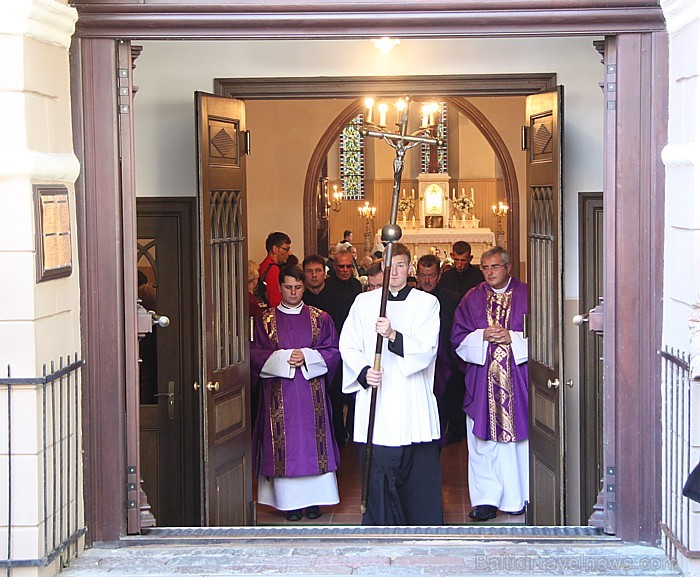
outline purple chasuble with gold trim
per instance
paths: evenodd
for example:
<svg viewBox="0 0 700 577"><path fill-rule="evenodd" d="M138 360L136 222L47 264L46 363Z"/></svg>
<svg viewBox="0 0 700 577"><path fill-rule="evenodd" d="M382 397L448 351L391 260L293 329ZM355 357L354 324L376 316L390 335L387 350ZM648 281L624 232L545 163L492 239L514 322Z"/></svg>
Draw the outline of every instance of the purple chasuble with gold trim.
<svg viewBox="0 0 700 577"><path fill-rule="evenodd" d="M489 343L485 365L466 363L464 409L474 422L473 434L478 438L500 442L512 442L528 439L528 375L527 362L516 366L510 345L498 345ZM456 310L451 339L453 347L457 348L468 335L478 329L485 329L496 324L513 331L523 332L524 315L528 313L528 294L527 285L512 277L508 289L500 294L494 292L486 282L479 284L467 293Z"/></svg>
<svg viewBox="0 0 700 577"><path fill-rule="evenodd" d="M268 309L260 316L255 318L254 341L251 346L251 380L259 395L260 403L253 434L253 468L266 476L273 477L296 477L318 475L336 471L339 461L339 453L331 428L332 419L327 391L340 359L337 334L330 316L317 308L303 305L300 314L286 314L275 308ZM311 348L321 354L328 369L327 374L307 380L299 367L295 369L293 378L260 378L260 372L274 350Z"/></svg>

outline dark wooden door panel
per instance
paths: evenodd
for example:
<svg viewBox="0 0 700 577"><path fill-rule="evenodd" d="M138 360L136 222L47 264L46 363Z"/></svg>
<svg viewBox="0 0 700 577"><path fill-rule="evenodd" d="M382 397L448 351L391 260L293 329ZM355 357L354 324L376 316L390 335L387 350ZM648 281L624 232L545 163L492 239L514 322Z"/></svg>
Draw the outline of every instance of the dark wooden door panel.
<svg viewBox="0 0 700 577"><path fill-rule="evenodd" d="M194 372L197 365L194 341L194 311L197 306L193 284L194 238L192 232L194 203L190 201L165 199L140 199L137 205L138 254L137 267L140 280L139 293L143 307L171 319L168 327L153 326L153 332L140 340L140 413L141 471L143 485L158 526L196 525L199 521L198 498L199 485L197 471L199 466L195 450L200 445L197 412L192 410Z"/></svg>
<svg viewBox="0 0 700 577"><path fill-rule="evenodd" d="M249 360L247 294L245 156L242 136L245 129L244 105L241 101L213 96L197 92L195 96L199 187L198 191L201 253L202 336L203 384L201 392L206 424L205 461L205 522L210 525L245 525L252 522L252 484L250 456L249 393Z"/></svg>
<svg viewBox="0 0 700 577"><path fill-rule="evenodd" d="M245 501L248 471L250 467L245 454L240 454L236 458L222 464L220 468L212 472L215 480L215 490L213 496L211 525L222 526L241 526L247 524L246 509L240 507L240 503Z"/></svg>
<svg viewBox="0 0 700 577"><path fill-rule="evenodd" d="M581 520L589 519L589 524L599 524L600 511L594 513L597 497L603 487L603 449L604 445L603 426L603 401L604 397L602 355L603 357L603 337L589 330L587 325L583 325L580 330L580 359L579 363L581 442L581 462L582 479L581 502ZM600 300L603 296L604 221L602 192L586 192L579 194L579 224L580 312L585 313L600 304ZM596 514L595 520L590 518Z"/></svg>
<svg viewBox="0 0 700 577"><path fill-rule="evenodd" d="M529 339L530 351L529 365L530 417L530 521L537 525L560 525L564 519L563 430L563 352L562 303L561 156L561 112L563 88L527 97L528 141L528 280L531 318Z"/></svg>

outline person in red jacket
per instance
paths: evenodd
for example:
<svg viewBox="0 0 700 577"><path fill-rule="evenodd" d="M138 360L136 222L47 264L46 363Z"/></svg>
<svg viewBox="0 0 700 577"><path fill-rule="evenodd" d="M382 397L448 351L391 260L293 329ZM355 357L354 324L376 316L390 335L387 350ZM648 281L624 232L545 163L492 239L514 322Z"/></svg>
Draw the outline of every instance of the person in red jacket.
<svg viewBox="0 0 700 577"><path fill-rule="evenodd" d="M259 276L266 285L266 294L269 307L277 307L282 301L279 285L279 277L280 267L286 263L291 250L291 239L285 232L271 232L266 239L266 244L267 256L260 264L258 268Z"/></svg>

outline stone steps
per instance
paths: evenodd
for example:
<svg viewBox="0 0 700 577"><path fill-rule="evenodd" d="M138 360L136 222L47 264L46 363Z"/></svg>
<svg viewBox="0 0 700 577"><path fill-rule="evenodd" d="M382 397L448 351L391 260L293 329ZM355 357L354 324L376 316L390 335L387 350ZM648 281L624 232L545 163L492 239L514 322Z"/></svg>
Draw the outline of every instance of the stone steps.
<svg viewBox="0 0 700 577"><path fill-rule="evenodd" d="M640 576L681 576L679 570L660 548L635 544L625 544L613 538L572 540L516 539L511 540L468 537L409 537L349 539L345 536L334 538L310 535L305 538L287 536L280 530L278 537L216 539L209 536L200 537L202 543L195 543L194 537L185 544L177 537L166 543L162 536L156 541L141 537L129 538L112 548L97 547L84 552L62 571L62 577L206 576L211 577L230 575L279 575L304 577L333 575L442 576L473 575L509 576L534 575L544 577L565 575Z"/></svg>

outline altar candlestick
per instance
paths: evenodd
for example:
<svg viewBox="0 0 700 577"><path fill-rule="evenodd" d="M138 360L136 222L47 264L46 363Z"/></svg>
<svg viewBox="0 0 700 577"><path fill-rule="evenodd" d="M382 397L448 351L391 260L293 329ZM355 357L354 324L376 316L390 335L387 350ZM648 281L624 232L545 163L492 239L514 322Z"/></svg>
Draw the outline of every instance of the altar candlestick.
<svg viewBox="0 0 700 577"><path fill-rule="evenodd" d="M456 199L456 191L454 187L453 186L452 193L452 197L450 198L455 199Z"/></svg>
<svg viewBox="0 0 700 577"><path fill-rule="evenodd" d="M472 204L474 204L474 189L472 186L471 191L471 196Z"/></svg>
<svg viewBox="0 0 700 577"><path fill-rule="evenodd" d="M461 191L461 197L464 198L465 194L464 188L462 188Z"/></svg>
<svg viewBox="0 0 700 577"><path fill-rule="evenodd" d="M411 228L414 229L416 228L416 222L415 215L413 215L411 221Z"/></svg>
<svg viewBox="0 0 700 577"><path fill-rule="evenodd" d="M402 191L402 198L405 198L406 194L405 187Z"/></svg>
<svg viewBox="0 0 700 577"><path fill-rule="evenodd" d="M462 228L466 228L466 221L464 213L462 213L461 222L462 220Z"/></svg>
<svg viewBox="0 0 700 577"><path fill-rule="evenodd" d="M415 189L412 188L411 191L411 195L412 199L415 199Z"/></svg>

